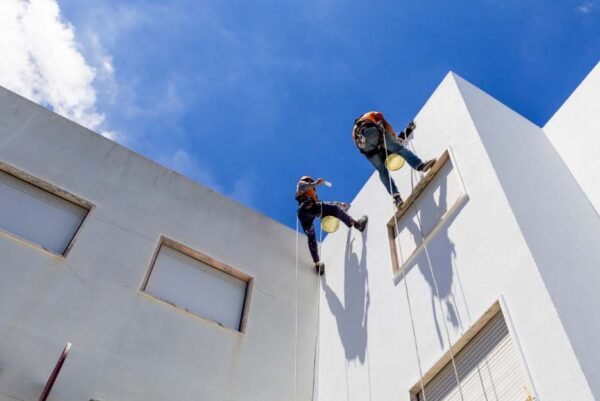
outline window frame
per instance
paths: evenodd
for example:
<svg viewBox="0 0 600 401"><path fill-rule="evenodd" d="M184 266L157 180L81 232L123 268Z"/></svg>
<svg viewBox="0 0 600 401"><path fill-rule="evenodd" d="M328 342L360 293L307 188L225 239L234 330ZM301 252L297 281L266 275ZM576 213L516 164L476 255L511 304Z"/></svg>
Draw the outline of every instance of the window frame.
<svg viewBox="0 0 600 401"><path fill-rule="evenodd" d="M254 278L248 274L231 266L217 260L203 252L196 250L177 241L165 236L161 236L152 256L151 261L140 287L139 291L142 295L166 304L189 315L236 334L241 335L246 333L249 314L250 306L254 283ZM246 287L239 328L237 329L226 326L219 322L191 311L166 299L161 298L146 291L147 286L155 266L158 257L163 246L171 249L210 267L232 276L246 283Z"/></svg>
<svg viewBox="0 0 600 401"><path fill-rule="evenodd" d="M392 269L392 273L395 283L402 279L402 267L411 263L415 257L419 255L447 220L456 213L460 208L464 206L469 199L467 191L455 158L451 148L449 147L444 151L430 171L416 184L413 190L399 210L395 211L395 216L392 216L386 225L390 250ZM402 265L400 264L396 233L395 222L400 223L413 205L427 189L430 183L435 179L449 162L452 166L452 170L455 171L459 187L462 193L441 217L439 221L430 232L425 235L424 239L413 251L410 255L406 255Z"/></svg>
<svg viewBox="0 0 600 401"><path fill-rule="evenodd" d="M508 329L508 333L512 341L516 341L508 321L506 314L501 306L500 301L496 301L481 315L477 321L473 324L451 345L452 354L448 348L444 353L423 375L423 386L427 386L446 366L452 362L452 355L456 356L477 336L496 315L502 314ZM421 382L417 381L409 390L410 401L419 401L418 396L422 389ZM515 348L514 351L519 361L522 369L523 365L522 355L518 352L518 344L513 344ZM523 379L527 382L531 378L523 371Z"/></svg>
<svg viewBox="0 0 600 401"><path fill-rule="evenodd" d="M47 193L86 210L85 215L77 228L63 253L58 253L39 244L33 241L0 227L0 234L44 252L53 256L66 259L80 235L83 228L89 220L92 213L96 206L92 203L76 195L35 176L1 161L0 162L0 171L16 179Z"/></svg>

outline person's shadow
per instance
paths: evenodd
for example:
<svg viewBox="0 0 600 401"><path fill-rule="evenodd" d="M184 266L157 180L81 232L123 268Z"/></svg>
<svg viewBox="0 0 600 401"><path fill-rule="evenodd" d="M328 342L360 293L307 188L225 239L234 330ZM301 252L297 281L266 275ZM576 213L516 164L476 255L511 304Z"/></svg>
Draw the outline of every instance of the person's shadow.
<svg viewBox="0 0 600 401"><path fill-rule="evenodd" d="M439 200L436 204L433 193L423 198L420 204L418 212L421 219L421 224L424 230L430 230L438 224L442 224L427 246L429 261L424 248L420 253L405 269L410 270L413 265L417 264L421 273L431 288L431 305L435 321L438 338L442 349L444 343L436 306L436 295L445 304L447 313L443 318L450 322L455 328L463 325L456 310L454 295L452 291L454 275L453 264L456 255L455 244L449 239L448 228L458 212L454 211L447 221L439 223L441 219L447 211L447 182L448 176L442 176L439 185ZM405 226L413 236L416 244L421 244L423 240L419 224L415 219L407 218ZM427 231L422 234L427 237ZM432 264L430 269L429 260Z"/></svg>
<svg viewBox="0 0 600 401"><path fill-rule="evenodd" d="M354 242L349 229L348 233L345 257L344 278L344 305L333 291L323 279L323 285L328 305L336 319L339 335L344 348L347 361L358 360L364 365L367 345L367 334L368 312L370 304L370 298L368 284L368 275L366 262L367 252L367 230L362 235L362 249L360 257L353 250Z"/></svg>

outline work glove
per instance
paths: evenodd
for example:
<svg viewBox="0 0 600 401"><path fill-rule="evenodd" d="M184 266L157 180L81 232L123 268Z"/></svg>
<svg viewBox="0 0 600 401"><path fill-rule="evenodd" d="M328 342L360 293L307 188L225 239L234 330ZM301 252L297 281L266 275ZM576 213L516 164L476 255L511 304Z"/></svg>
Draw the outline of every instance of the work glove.
<svg viewBox="0 0 600 401"><path fill-rule="evenodd" d="M414 121L411 121L403 131L399 133L398 138L402 140L407 140L408 138L416 128Z"/></svg>

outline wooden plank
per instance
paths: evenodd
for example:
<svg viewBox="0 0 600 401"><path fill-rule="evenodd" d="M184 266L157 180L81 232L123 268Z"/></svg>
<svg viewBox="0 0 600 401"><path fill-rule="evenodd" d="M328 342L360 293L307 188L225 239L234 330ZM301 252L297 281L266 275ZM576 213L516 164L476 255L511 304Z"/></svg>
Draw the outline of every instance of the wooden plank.
<svg viewBox="0 0 600 401"><path fill-rule="evenodd" d="M395 235L395 228L392 226L388 226L387 229L388 229L388 233L389 243L392 261L392 271L395 275L398 272L400 264L399 263L396 244Z"/></svg>
<svg viewBox="0 0 600 401"><path fill-rule="evenodd" d="M399 221L425 189L428 185L437 175L449 159L449 153L447 149L438 159L434 165L420 181L416 185L411 193L404 202L403 206L395 212L395 216L392 217L387 224L390 227L394 227L396 221Z"/></svg>

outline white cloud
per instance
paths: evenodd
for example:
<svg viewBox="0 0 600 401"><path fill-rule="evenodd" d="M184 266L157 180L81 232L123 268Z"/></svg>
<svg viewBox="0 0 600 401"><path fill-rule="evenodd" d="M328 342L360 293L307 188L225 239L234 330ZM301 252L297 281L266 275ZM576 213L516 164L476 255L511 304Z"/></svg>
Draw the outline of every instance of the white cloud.
<svg viewBox="0 0 600 401"><path fill-rule="evenodd" d="M591 12L595 9L597 5L597 1L593 0L591 1L586 1L577 7L578 10L583 14L587 14Z"/></svg>
<svg viewBox="0 0 600 401"><path fill-rule="evenodd" d="M213 175L208 168L195 159L186 151L182 149L179 149L171 155L163 155L158 158L159 163L160 163L171 169L176 171L183 175L192 179L203 185L208 187L218 192L223 193L223 189L217 182Z"/></svg>
<svg viewBox="0 0 600 401"><path fill-rule="evenodd" d="M228 195L234 199L246 205L250 206L254 206L255 196L255 192L256 184L254 175L245 175L235 180L232 191Z"/></svg>
<svg viewBox="0 0 600 401"><path fill-rule="evenodd" d="M95 33L88 30L81 38L85 46L87 61L95 67L95 78L96 84L101 83L102 89L112 102L116 98L118 90L114 74L115 70L112 57L105 49L100 40L99 36Z"/></svg>
<svg viewBox="0 0 600 401"><path fill-rule="evenodd" d="M105 117L96 110L96 92L93 85L97 71L87 63L78 46L73 27L61 17L59 7L56 0L0 0L0 84L34 101L49 107L54 111L87 127L95 130L100 128ZM99 49L98 53L102 61L103 69L100 74L109 78L114 72L111 58ZM118 134L105 131L104 135L110 138L117 138Z"/></svg>
<svg viewBox="0 0 600 401"><path fill-rule="evenodd" d="M119 87L120 93L120 98L123 103L121 112L129 118L150 118L160 116L169 116L176 115L184 110L186 105L180 95L177 82L169 80L160 84L156 84L153 93L149 95L142 101L134 89L129 85L124 85Z"/></svg>
<svg viewBox="0 0 600 401"><path fill-rule="evenodd" d="M99 133L106 138L125 146L128 145L129 141L127 137L124 136L120 133L116 131L108 131L104 130Z"/></svg>
<svg viewBox="0 0 600 401"><path fill-rule="evenodd" d="M169 156L165 155L158 158L158 161L167 167L172 169L193 180L222 194L249 206L254 205L256 184L255 176L251 173L232 179L231 189L227 191L226 186L221 185L210 170L186 151L182 149L179 149Z"/></svg>

